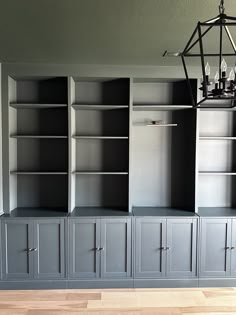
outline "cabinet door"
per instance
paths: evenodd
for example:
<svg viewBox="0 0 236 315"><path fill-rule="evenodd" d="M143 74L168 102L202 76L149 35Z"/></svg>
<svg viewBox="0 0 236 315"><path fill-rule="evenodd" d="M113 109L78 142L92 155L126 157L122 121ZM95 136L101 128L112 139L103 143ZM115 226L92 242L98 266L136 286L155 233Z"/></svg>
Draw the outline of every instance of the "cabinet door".
<svg viewBox="0 0 236 315"><path fill-rule="evenodd" d="M2 225L2 232L3 264L3 279L29 279L33 278L33 252L29 249L33 249L33 222L29 220L16 220L11 219L7 220L3 220Z"/></svg>
<svg viewBox="0 0 236 315"><path fill-rule="evenodd" d="M196 277L196 254L197 238L196 234L197 230L197 219L167 219L167 243L166 247L167 263L167 275L169 278L174 277Z"/></svg>
<svg viewBox="0 0 236 315"><path fill-rule="evenodd" d="M34 260L34 277L38 279L46 279L61 278L65 277L65 234L64 229L65 225L63 219L43 219L41 220L36 220L34 223L34 246L33 250Z"/></svg>
<svg viewBox="0 0 236 315"><path fill-rule="evenodd" d="M205 277L224 277L230 275L230 250L229 250L231 243L231 220L222 218L223 219L201 219L201 236L200 247L200 276Z"/></svg>
<svg viewBox="0 0 236 315"><path fill-rule="evenodd" d="M69 274L71 278L97 278L100 276L99 269L100 264L99 260L100 256L100 251L97 249L100 248L100 224L99 220L93 219L69 219Z"/></svg>
<svg viewBox="0 0 236 315"><path fill-rule="evenodd" d="M166 243L166 219L146 218L137 218L135 221L135 276L142 278L160 278L165 276L166 268L165 269L166 261L166 255L164 250Z"/></svg>
<svg viewBox="0 0 236 315"><path fill-rule="evenodd" d="M120 219L102 219L101 223L101 276L104 278L112 278L131 277L131 219Z"/></svg>
<svg viewBox="0 0 236 315"><path fill-rule="evenodd" d="M231 249L231 275L232 277L236 277L236 219L232 219L232 227L231 232L232 230L231 246L230 251Z"/></svg>

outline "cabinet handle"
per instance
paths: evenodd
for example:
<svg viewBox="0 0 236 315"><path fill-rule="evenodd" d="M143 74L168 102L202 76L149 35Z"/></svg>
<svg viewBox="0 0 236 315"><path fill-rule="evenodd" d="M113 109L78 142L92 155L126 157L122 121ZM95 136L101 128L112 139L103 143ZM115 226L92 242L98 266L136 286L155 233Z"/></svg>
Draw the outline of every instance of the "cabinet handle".
<svg viewBox="0 0 236 315"><path fill-rule="evenodd" d="M233 246L232 245L231 250L234 250L236 248Z"/></svg>
<svg viewBox="0 0 236 315"><path fill-rule="evenodd" d="M224 248L227 250L229 250L231 248L227 246L227 247Z"/></svg>
<svg viewBox="0 0 236 315"><path fill-rule="evenodd" d="M165 247L161 247L158 249L162 250L165 250Z"/></svg>
<svg viewBox="0 0 236 315"><path fill-rule="evenodd" d="M100 251L104 251L104 247L100 247L99 249Z"/></svg>
<svg viewBox="0 0 236 315"><path fill-rule="evenodd" d="M166 247L165 250L170 250L171 248L170 247Z"/></svg>
<svg viewBox="0 0 236 315"><path fill-rule="evenodd" d="M37 248L29 248L28 250L29 252L33 252L37 251Z"/></svg>
<svg viewBox="0 0 236 315"><path fill-rule="evenodd" d="M101 249L98 247L96 247L95 250L98 251Z"/></svg>

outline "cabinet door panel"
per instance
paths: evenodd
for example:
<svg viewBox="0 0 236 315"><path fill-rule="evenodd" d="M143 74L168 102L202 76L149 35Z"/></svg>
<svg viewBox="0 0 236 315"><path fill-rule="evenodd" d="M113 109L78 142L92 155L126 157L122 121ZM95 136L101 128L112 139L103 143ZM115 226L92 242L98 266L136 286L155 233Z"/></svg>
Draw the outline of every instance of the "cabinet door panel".
<svg viewBox="0 0 236 315"><path fill-rule="evenodd" d="M35 221L34 226L34 247L36 250L34 253L34 277L40 279L46 279L61 278L65 277L65 244L64 219L50 219L48 220L39 220Z"/></svg>
<svg viewBox="0 0 236 315"><path fill-rule="evenodd" d="M93 219L69 219L69 266L70 270L69 273L70 277L75 278L97 278L100 276L99 269L100 263L99 265L100 252L95 249L100 247L100 225L99 220Z"/></svg>
<svg viewBox="0 0 236 315"><path fill-rule="evenodd" d="M236 277L236 219L232 219L232 230L231 247L231 275L232 277Z"/></svg>
<svg viewBox="0 0 236 315"><path fill-rule="evenodd" d="M205 277L224 277L230 275L230 251L225 248L230 247L231 243L231 219L201 219L201 229L200 260L200 276Z"/></svg>
<svg viewBox="0 0 236 315"><path fill-rule="evenodd" d="M167 256L167 275L169 278L174 277L196 277L196 252L197 238L196 234L197 230L197 220L193 219L167 219L167 248L166 252Z"/></svg>
<svg viewBox="0 0 236 315"><path fill-rule="evenodd" d="M101 222L101 276L105 278L110 278L131 277L131 219L102 219Z"/></svg>
<svg viewBox="0 0 236 315"><path fill-rule="evenodd" d="M33 247L33 224L31 221L15 220L9 219L11 220L3 220L2 227L2 236L3 258L3 279L29 279L33 278L33 254L28 250Z"/></svg>
<svg viewBox="0 0 236 315"><path fill-rule="evenodd" d="M135 222L135 276L143 278L164 277L166 269L165 267L166 263L166 257L165 252L163 249L166 244L166 219L144 218L137 218Z"/></svg>

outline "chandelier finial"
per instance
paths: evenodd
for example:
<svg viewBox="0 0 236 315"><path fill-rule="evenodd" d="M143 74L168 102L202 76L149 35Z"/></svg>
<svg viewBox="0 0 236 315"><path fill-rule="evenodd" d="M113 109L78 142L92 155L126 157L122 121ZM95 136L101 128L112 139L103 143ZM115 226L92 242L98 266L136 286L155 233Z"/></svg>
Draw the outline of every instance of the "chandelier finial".
<svg viewBox="0 0 236 315"><path fill-rule="evenodd" d="M225 13L224 0L222 0L220 1L219 10L220 14L224 14Z"/></svg>

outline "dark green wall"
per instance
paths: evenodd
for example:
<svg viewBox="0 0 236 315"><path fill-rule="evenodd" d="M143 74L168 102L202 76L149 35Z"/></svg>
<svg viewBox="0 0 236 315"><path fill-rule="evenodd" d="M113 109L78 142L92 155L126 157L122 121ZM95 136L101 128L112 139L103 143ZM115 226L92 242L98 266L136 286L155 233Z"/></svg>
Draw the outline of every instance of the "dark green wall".
<svg viewBox="0 0 236 315"><path fill-rule="evenodd" d="M71 63L118 64L147 64L151 65L178 63L176 59L163 59L161 56L164 50L182 50L199 18L203 20L218 14L218 0L36 0L0 0L0 61L7 62L38 62ZM236 5L235 0L225 0L227 12L236 16Z"/></svg>

